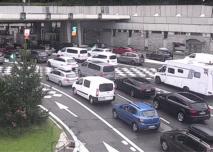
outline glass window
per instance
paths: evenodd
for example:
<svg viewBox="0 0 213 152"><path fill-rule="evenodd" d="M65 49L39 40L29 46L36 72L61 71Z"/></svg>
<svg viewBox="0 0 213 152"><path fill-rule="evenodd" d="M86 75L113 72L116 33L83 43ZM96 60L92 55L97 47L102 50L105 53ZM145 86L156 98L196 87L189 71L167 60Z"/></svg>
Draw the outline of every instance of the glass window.
<svg viewBox="0 0 213 152"><path fill-rule="evenodd" d="M88 62L85 62L80 65L82 66L87 66Z"/></svg>
<svg viewBox="0 0 213 152"><path fill-rule="evenodd" d="M75 78L76 76L76 74L72 73L74 74L70 73L72 74L66 74L66 77L69 78Z"/></svg>
<svg viewBox="0 0 213 152"><path fill-rule="evenodd" d="M181 103L179 104L186 105L182 100L177 97L173 96L169 96L168 99L174 102Z"/></svg>
<svg viewBox="0 0 213 152"><path fill-rule="evenodd" d="M196 78L200 78L201 77L201 73L199 72L194 72L194 77Z"/></svg>
<svg viewBox="0 0 213 152"><path fill-rule="evenodd" d="M61 58L58 58L58 61L63 62L65 62L65 60Z"/></svg>
<svg viewBox="0 0 213 152"><path fill-rule="evenodd" d="M72 63L76 61L73 59L67 59L67 63Z"/></svg>
<svg viewBox="0 0 213 152"><path fill-rule="evenodd" d="M129 79L125 79L124 82L125 83L133 84L134 83L129 80Z"/></svg>
<svg viewBox="0 0 213 152"><path fill-rule="evenodd" d="M113 66L104 66L103 68L103 72L114 72L115 70Z"/></svg>
<svg viewBox="0 0 213 152"><path fill-rule="evenodd" d="M132 113L133 114L137 114L137 109L131 106L128 107L128 112Z"/></svg>
<svg viewBox="0 0 213 152"><path fill-rule="evenodd" d="M87 54L87 50L82 50L81 49L80 54Z"/></svg>
<svg viewBox="0 0 213 152"><path fill-rule="evenodd" d="M79 79L77 82L77 84L82 85L83 83L83 79Z"/></svg>
<svg viewBox="0 0 213 152"><path fill-rule="evenodd" d="M86 80L84 82L84 86L88 88L90 87L90 81Z"/></svg>
<svg viewBox="0 0 213 152"><path fill-rule="evenodd" d="M103 52L103 50L97 49L96 49L91 52Z"/></svg>
<svg viewBox="0 0 213 152"><path fill-rule="evenodd" d="M107 59L107 56L103 55L99 55L91 57L94 58L98 58L103 59Z"/></svg>
<svg viewBox="0 0 213 152"><path fill-rule="evenodd" d="M174 74L175 73L175 69L171 68L168 68L168 73Z"/></svg>
<svg viewBox="0 0 213 152"><path fill-rule="evenodd" d="M116 55L112 55L111 57L110 55L110 59L116 59L117 58Z"/></svg>
<svg viewBox="0 0 213 152"><path fill-rule="evenodd" d="M65 52L66 49L64 48L60 50L62 51L60 52Z"/></svg>
<svg viewBox="0 0 213 152"><path fill-rule="evenodd" d="M144 117L155 117L157 114L155 110L149 110L147 111L143 111L142 114Z"/></svg>
<svg viewBox="0 0 213 152"><path fill-rule="evenodd" d="M90 63L88 64L88 68L93 69L99 71L100 71L100 66Z"/></svg>
<svg viewBox="0 0 213 152"><path fill-rule="evenodd" d="M113 89L113 84L111 83L103 83L105 84L100 84L99 87L99 91L101 92L108 91L112 91Z"/></svg>
<svg viewBox="0 0 213 152"><path fill-rule="evenodd" d="M65 75L64 74L60 72L60 76L64 77Z"/></svg>
<svg viewBox="0 0 213 152"><path fill-rule="evenodd" d="M192 79L193 77L193 75L194 71L192 70L190 70L188 75L188 79Z"/></svg>
<svg viewBox="0 0 213 152"><path fill-rule="evenodd" d="M193 54L189 55L189 58L195 58L196 56L196 54Z"/></svg>
<svg viewBox="0 0 213 152"><path fill-rule="evenodd" d="M67 49L67 53L72 53L77 54L79 52L77 50L69 49Z"/></svg>
<svg viewBox="0 0 213 152"><path fill-rule="evenodd" d="M164 66L160 68L159 71L160 72L165 72L166 70L166 66Z"/></svg>
<svg viewBox="0 0 213 152"><path fill-rule="evenodd" d="M178 69L178 73L183 73L183 70L182 69Z"/></svg>

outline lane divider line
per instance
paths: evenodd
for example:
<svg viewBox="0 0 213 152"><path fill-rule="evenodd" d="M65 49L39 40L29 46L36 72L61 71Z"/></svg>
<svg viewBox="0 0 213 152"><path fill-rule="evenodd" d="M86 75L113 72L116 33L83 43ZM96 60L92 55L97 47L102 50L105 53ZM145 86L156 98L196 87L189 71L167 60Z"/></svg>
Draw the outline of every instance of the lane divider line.
<svg viewBox="0 0 213 152"><path fill-rule="evenodd" d="M170 122L165 119L161 117L160 118L160 119L168 124L170 124Z"/></svg>
<svg viewBox="0 0 213 152"><path fill-rule="evenodd" d="M127 144L129 143L124 140L120 141L125 145L129 145Z"/></svg>
<svg viewBox="0 0 213 152"><path fill-rule="evenodd" d="M137 150L133 147L130 147L130 150L134 152Z"/></svg>
<svg viewBox="0 0 213 152"><path fill-rule="evenodd" d="M95 116L110 128L116 133L130 144L136 149L140 152L144 152L143 150L132 141L129 139L117 129L114 127L108 122L99 115L85 105L79 101L75 98L64 92L56 88L52 87L51 88L57 91L71 99L80 105L91 113ZM50 87L51 86L44 84L46 83L42 83L42 84Z"/></svg>
<svg viewBox="0 0 213 152"><path fill-rule="evenodd" d="M63 126L63 128L67 130L68 132L72 137L75 143L76 144L74 149L73 152L80 152L78 151L83 152L89 152L86 148L82 142L81 144L81 141L77 139L77 138L71 129L59 118L54 114L53 113L49 111L49 115L55 120ZM38 106L44 110L48 111L44 106L40 105Z"/></svg>

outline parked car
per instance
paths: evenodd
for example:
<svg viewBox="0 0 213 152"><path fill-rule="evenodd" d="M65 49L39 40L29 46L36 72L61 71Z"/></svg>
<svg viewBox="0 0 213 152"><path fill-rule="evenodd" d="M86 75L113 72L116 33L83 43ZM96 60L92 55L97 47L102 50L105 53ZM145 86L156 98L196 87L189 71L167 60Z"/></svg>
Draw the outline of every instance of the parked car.
<svg viewBox="0 0 213 152"><path fill-rule="evenodd" d="M191 93L185 92L181 92L177 93L164 93L158 94L154 97L153 102L154 107L157 109L164 109L164 110L173 114L176 115L178 121L181 122L182 122L188 119L189 120L203 120L210 119L210 109L208 105L204 100L197 96Z"/></svg>
<svg viewBox="0 0 213 152"><path fill-rule="evenodd" d="M100 76L113 80L115 79L115 70L114 66L111 65L107 63L105 63L98 61L86 61L80 65L78 71L80 77L83 76Z"/></svg>
<svg viewBox="0 0 213 152"><path fill-rule="evenodd" d="M96 76L90 76L86 77L83 77L81 78L75 82L74 82L72 86L73 94L77 94L87 99L88 99L91 104L97 103L108 102L112 102L115 98L115 93L114 86L115 88L114 82L108 79L102 77Z"/></svg>
<svg viewBox="0 0 213 152"><path fill-rule="evenodd" d="M212 142L212 147L213 145L213 128L209 128L211 127L203 124L193 124L191 125L190 125L188 129L190 133L198 137L207 142Z"/></svg>
<svg viewBox="0 0 213 152"><path fill-rule="evenodd" d="M163 61L163 62L170 59L173 59L173 53L167 49L165 48L159 48L159 50L155 51L147 52L146 54L146 58L156 60Z"/></svg>
<svg viewBox="0 0 213 152"><path fill-rule="evenodd" d="M150 104L142 102L138 103L136 103L134 104L130 103L126 104L116 104L114 105L112 110L113 116L114 118L118 118L122 120L128 124L132 126L132 130L135 132L136 132L142 129L155 129L157 130L160 126L160 119L157 112Z"/></svg>
<svg viewBox="0 0 213 152"><path fill-rule="evenodd" d="M134 52L139 50L131 47L115 47L117 48L113 48L113 53L118 54L122 54L126 52Z"/></svg>
<svg viewBox="0 0 213 152"><path fill-rule="evenodd" d="M66 47L64 48L60 50L59 50L57 54L60 56L72 57L73 58L77 61L82 62L80 61L85 61L88 57L87 50L85 48L75 47Z"/></svg>
<svg viewBox="0 0 213 152"><path fill-rule="evenodd" d="M204 53L194 53L190 54L190 55L185 57L184 60L188 62L188 63L193 62L197 62L209 64L213 64L213 55L212 54Z"/></svg>
<svg viewBox="0 0 213 152"><path fill-rule="evenodd" d="M126 52L117 57L118 62L123 63L125 63L133 65L143 65L144 61L144 57L142 53L132 52Z"/></svg>
<svg viewBox="0 0 213 152"><path fill-rule="evenodd" d="M73 84L78 78L78 77L75 72L71 71L64 71L59 69L55 69L53 70L49 73L46 75L46 79L49 81L55 82L56 83L60 86L68 86Z"/></svg>
<svg viewBox="0 0 213 152"><path fill-rule="evenodd" d="M48 54L43 50L31 50L31 58L33 59L38 63L47 62L48 58Z"/></svg>
<svg viewBox="0 0 213 152"><path fill-rule="evenodd" d="M162 150L165 152L212 152L213 148L211 142L210 144L204 141L200 138L192 134L187 130L171 130L173 131L168 131L163 133L160 138L160 142ZM212 134L212 129L211 131L211 136Z"/></svg>
<svg viewBox="0 0 213 152"><path fill-rule="evenodd" d="M149 97L155 95L155 88L153 86L147 79L139 77L130 77L128 78L123 78L117 79L115 80L116 88L125 92L129 94L130 94L131 97Z"/></svg>
<svg viewBox="0 0 213 152"><path fill-rule="evenodd" d="M3 64L4 62L4 55L1 51L0 53L0 64Z"/></svg>
<svg viewBox="0 0 213 152"><path fill-rule="evenodd" d="M117 66L117 56L113 53L107 52L105 53L100 53L97 55L93 55L95 56L88 57L87 61L98 61L108 63L112 65Z"/></svg>
<svg viewBox="0 0 213 152"><path fill-rule="evenodd" d="M61 69L65 66L70 67L70 70L74 70L73 71L77 70L78 66L77 62L72 58L68 57L60 56L61 57L57 57L52 59L48 59L47 64L49 67L53 67Z"/></svg>
<svg viewBox="0 0 213 152"><path fill-rule="evenodd" d="M110 52L111 52L113 51L109 48L93 48L95 49L88 50L88 56L92 56L97 55L101 53Z"/></svg>

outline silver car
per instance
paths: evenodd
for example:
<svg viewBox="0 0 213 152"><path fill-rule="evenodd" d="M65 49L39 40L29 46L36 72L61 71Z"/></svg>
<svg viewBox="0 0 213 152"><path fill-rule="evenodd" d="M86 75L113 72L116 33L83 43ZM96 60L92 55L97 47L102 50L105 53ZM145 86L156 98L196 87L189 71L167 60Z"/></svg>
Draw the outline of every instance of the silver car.
<svg viewBox="0 0 213 152"><path fill-rule="evenodd" d="M4 54L0 52L0 64L3 64L4 62Z"/></svg>
<svg viewBox="0 0 213 152"><path fill-rule="evenodd" d="M142 53L132 52L126 52L117 57L118 62L123 63L125 63L133 65L143 65L144 61L144 57Z"/></svg>
<svg viewBox="0 0 213 152"><path fill-rule="evenodd" d="M50 73L49 72L46 76L46 78L49 82L50 81L57 83L60 86L71 86L78 78L75 72L71 71L65 71L57 69L52 70Z"/></svg>

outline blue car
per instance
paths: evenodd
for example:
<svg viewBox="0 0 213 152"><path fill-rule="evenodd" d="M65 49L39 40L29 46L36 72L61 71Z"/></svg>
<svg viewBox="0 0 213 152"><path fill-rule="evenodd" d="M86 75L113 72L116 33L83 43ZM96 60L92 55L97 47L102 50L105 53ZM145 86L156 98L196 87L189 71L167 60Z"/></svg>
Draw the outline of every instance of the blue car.
<svg viewBox="0 0 213 152"><path fill-rule="evenodd" d="M138 130L153 129L157 130L160 126L160 117L159 117L157 112L150 104L142 102L138 103L134 103L136 104L131 103L123 104L115 104L113 107L112 114L113 112L113 116L116 120L118 118L122 120L128 124L132 126L132 130L135 132L140 131Z"/></svg>

